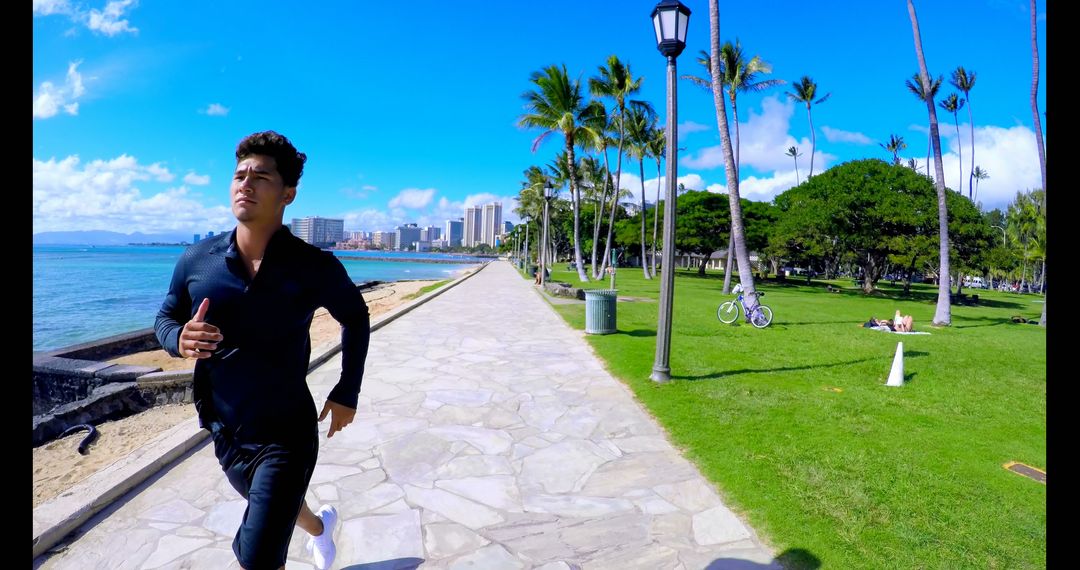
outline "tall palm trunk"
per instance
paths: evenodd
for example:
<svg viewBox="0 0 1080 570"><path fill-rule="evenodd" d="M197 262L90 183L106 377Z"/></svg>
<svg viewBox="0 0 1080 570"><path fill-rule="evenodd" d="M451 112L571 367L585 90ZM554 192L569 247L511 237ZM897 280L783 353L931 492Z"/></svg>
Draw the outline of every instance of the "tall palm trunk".
<svg viewBox="0 0 1080 570"><path fill-rule="evenodd" d="M618 156L617 159L617 167L615 179L613 202L605 247L605 251L602 263L602 269L607 267L607 265L610 261L611 246L612 240L615 209L618 204L618 199L621 189L621 166L623 153L624 139L624 128L623 121L624 113L620 109ZM607 165L607 158L605 152L605 165ZM642 262L644 265L644 258Z"/></svg>
<svg viewBox="0 0 1080 570"><path fill-rule="evenodd" d="M812 147L810 169L808 175L808 179L813 176L814 164L814 156L816 152L816 135L812 120L811 107L811 102L807 100L806 105L812 140Z"/></svg>
<svg viewBox="0 0 1080 570"><path fill-rule="evenodd" d="M577 184L577 176L575 162L573 139L570 136L566 137L566 150L567 156L570 188L571 190L573 211L574 253L575 262L580 282L590 282L584 268L580 244L580 190Z"/></svg>
<svg viewBox="0 0 1080 570"><path fill-rule="evenodd" d="M643 164L644 160L644 152L639 159L639 173L641 180L641 222L640 226L641 264L645 279L652 279L647 262L646 239L646 217L647 215L646 208Z"/></svg>
<svg viewBox="0 0 1080 570"><path fill-rule="evenodd" d="M656 200L654 204L653 228L653 232L651 248L651 275L655 278L657 269L656 256L656 247L658 239L658 228L659 204L661 197L661 165L660 158L656 156L657 170L658 175L657 180Z"/></svg>
<svg viewBox="0 0 1080 570"><path fill-rule="evenodd" d="M958 176L959 192L962 196L963 185L962 180L962 143L960 136L958 121L958 115L954 110L954 123L957 136L958 162ZM970 193L970 186L969 188L969 195Z"/></svg>
<svg viewBox="0 0 1080 570"><path fill-rule="evenodd" d="M1033 64L1033 77L1031 93L1031 100L1041 172L1043 189L1045 194L1047 185L1046 162L1044 144L1040 118L1038 110L1037 99L1039 75L1039 55L1037 43L1037 23L1036 0L1031 0L1031 29ZM1044 295L1042 313L1039 321L1040 326L1046 326L1047 300ZM1047 196L1044 195L1044 209Z"/></svg>
<svg viewBox="0 0 1080 570"><path fill-rule="evenodd" d="M974 182L975 157L974 130L971 104L970 99L970 95L968 94L967 106L969 110L969 122L971 142L971 165L969 171L969 198L974 202L976 195L973 195L972 183Z"/></svg>
<svg viewBox="0 0 1080 570"><path fill-rule="evenodd" d="M933 136L928 131L928 141L927 156L926 163L927 175L930 176L931 170L931 160L933 148Z"/></svg>
<svg viewBox="0 0 1080 570"><path fill-rule="evenodd" d="M605 170L603 174L604 181L602 186L602 190L597 205L597 212L595 216L591 261L591 266L594 279L599 279L603 269L597 266L597 259L599 236L604 211L607 197L608 185L608 178L606 168L607 164L606 145L602 149L605 160Z"/></svg>
<svg viewBox="0 0 1080 570"><path fill-rule="evenodd" d="M597 259L599 235L600 230L607 197L606 180L605 174L605 184L600 196L594 208L594 227L591 258L591 267L594 279L599 279L600 272L597 266Z"/></svg>
<svg viewBox="0 0 1080 570"><path fill-rule="evenodd" d="M930 84L930 77L923 52L917 16L912 0L906 0L912 27L923 90L927 95L926 100L930 121L930 134L935 163L936 185L938 197L939 231L939 276L938 299L932 324L939 326L951 326L951 314L949 278L949 248L948 221L943 166L937 117Z"/></svg>
<svg viewBox="0 0 1080 570"><path fill-rule="evenodd" d="M725 161L725 175L728 182L729 200L731 215L731 231L739 272L741 285L749 298L753 298L755 291L752 272L746 247L739 192L739 184L728 126L725 100L723 93L722 77L719 64L720 60L719 13L718 0L709 0L711 59L711 74L712 90Z"/></svg>
<svg viewBox="0 0 1080 570"><path fill-rule="evenodd" d="M725 256L725 270L722 294L726 295L730 294L731 288L731 278L733 266L733 233L729 231L729 239Z"/></svg>
<svg viewBox="0 0 1080 570"><path fill-rule="evenodd" d="M729 231L729 239L725 256L725 267L724 282L721 294L726 295L730 294L731 288L731 278L734 259L732 255L734 240L734 233ZM733 116L736 132L734 166L736 179L739 179L740 161L739 155L740 141L740 134L735 94L733 91L730 96L732 104Z"/></svg>

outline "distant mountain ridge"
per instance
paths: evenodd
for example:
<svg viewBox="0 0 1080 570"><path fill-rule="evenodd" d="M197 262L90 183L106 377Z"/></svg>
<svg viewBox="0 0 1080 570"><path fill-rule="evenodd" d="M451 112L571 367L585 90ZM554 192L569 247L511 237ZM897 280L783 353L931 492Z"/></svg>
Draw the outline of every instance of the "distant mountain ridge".
<svg viewBox="0 0 1080 570"><path fill-rule="evenodd" d="M147 234L140 232L125 234L111 231L96 230L92 231L47 231L33 234L33 245L98 245L103 246L126 245L130 243L177 243L184 242L191 243L193 239L193 233L163 233Z"/></svg>

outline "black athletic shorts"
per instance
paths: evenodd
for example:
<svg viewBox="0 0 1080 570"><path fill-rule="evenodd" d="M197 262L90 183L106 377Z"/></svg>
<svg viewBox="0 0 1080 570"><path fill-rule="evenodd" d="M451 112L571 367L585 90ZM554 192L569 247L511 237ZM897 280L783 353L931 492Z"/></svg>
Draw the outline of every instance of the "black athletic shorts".
<svg viewBox="0 0 1080 570"><path fill-rule="evenodd" d="M211 428L217 458L230 483L248 502L242 521L233 542L233 550L237 559L246 570L279 569L285 564L290 540L316 463L319 442L317 424L313 424L311 438L305 443L249 443L232 436L229 429L215 423Z"/></svg>

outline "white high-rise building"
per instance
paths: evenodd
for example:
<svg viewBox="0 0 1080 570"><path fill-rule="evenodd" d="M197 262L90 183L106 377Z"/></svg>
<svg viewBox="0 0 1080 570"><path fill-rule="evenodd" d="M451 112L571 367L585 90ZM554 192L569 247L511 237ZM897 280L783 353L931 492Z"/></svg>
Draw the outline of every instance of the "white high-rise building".
<svg viewBox="0 0 1080 570"><path fill-rule="evenodd" d="M466 207L463 225L463 231L462 242L465 247L473 247L481 243L482 208L479 206Z"/></svg>
<svg viewBox="0 0 1080 570"><path fill-rule="evenodd" d="M446 243L448 247L458 247L462 245L463 231L463 218L456 220L446 220L445 225L445 230L443 235L443 239Z"/></svg>
<svg viewBox="0 0 1080 570"><path fill-rule="evenodd" d="M292 233L306 242L321 247L326 247L344 240L344 220L316 217L293 218L290 227Z"/></svg>
<svg viewBox="0 0 1080 570"><path fill-rule="evenodd" d="M480 242L495 248L497 243L496 239L502 232L502 206L500 202L493 202L483 206L483 211Z"/></svg>
<svg viewBox="0 0 1080 570"><path fill-rule="evenodd" d="M422 241L421 234L421 229L414 223L410 223L405 225L399 226L395 229L395 245L397 250L408 251L413 250L413 242Z"/></svg>

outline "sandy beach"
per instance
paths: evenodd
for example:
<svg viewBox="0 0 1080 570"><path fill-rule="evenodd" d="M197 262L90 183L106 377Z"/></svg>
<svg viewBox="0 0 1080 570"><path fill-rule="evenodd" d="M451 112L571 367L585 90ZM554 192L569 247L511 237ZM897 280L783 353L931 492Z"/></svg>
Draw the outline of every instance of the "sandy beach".
<svg viewBox="0 0 1080 570"><path fill-rule="evenodd" d="M33 449L33 474L34 507L56 496L72 486L145 444L162 432L193 416L195 412L193 403L157 407L123 419L98 425L99 437L90 446L87 456L79 455L77 446L86 435L85 430ZM433 280L384 283L363 293L373 319L406 302L422 288L438 282ZM194 368L194 360L173 358L161 349L123 356L109 362L157 367L167 370L181 370ZM324 308L316 312L310 330L312 346L317 347L339 338L340 326Z"/></svg>

